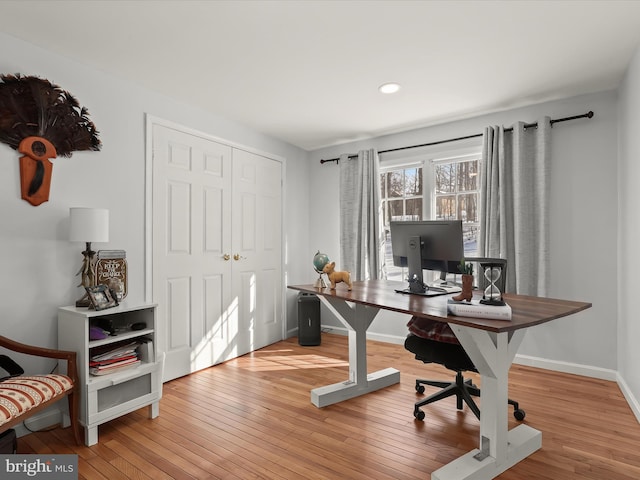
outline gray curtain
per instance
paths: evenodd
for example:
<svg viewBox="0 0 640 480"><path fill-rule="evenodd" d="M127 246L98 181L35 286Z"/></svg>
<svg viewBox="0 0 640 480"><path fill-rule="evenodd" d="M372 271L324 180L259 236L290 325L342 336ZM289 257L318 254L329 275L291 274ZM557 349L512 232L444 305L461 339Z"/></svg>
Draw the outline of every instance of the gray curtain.
<svg viewBox="0 0 640 480"><path fill-rule="evenodd" d="M490 257L499 257L507 259L507 275L506 288L507 292L541 296L546 296L549 274L549 219L550 169L550 144L551 128L549 116L538 121L538 127L524 128L524 123L520 122L513 127L513 131L505 132L504 127L487 127L484 132L483 145L483 161L481 181L481 235L479 241L479 254Z"/></svg>
<svg viewBox="0 0 640 480"><path fill-rule="evenodd" d="M366 280L383 278L384 258L383 252L384 244L384 235L382 222L379 158L375 149L359 151L357 159L348 159L347 155L342 155L339 162L340 168L340 253L341 262L337 269L351 271L351 280Z"/></svg>

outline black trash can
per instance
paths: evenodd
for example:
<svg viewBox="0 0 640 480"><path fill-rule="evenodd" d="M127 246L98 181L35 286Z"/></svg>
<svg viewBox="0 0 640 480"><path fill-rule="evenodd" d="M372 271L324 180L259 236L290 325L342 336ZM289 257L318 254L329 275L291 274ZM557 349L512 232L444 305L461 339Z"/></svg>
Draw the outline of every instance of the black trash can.
<svg viewBox="0 0 640 480"><path fill-rule="evenodd" d="M301 292L298 296L298 341L301 346L316 346L321 344L320 302L319 298L313 294Z"/></svg>

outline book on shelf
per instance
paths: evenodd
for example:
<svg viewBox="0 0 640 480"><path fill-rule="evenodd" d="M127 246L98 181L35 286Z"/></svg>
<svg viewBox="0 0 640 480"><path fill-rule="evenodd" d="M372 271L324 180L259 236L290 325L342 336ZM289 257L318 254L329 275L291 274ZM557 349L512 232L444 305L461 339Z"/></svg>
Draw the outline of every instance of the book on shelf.
<svg viewBox="0 0 640 480"><path fill-rule="evenodd" d="M115 364L109 365L102 367L90 367L89 371L91 375L98 376L113 373L139 365L141 362L137 359L133 359L132 361L128 361L123 363L119 362Z"/></svg>
<svg viewBox="0 0 640 480"><path fill-rule="evenodd" d="M97 361L93 360L90 360L89 365L91 367L97 367L110 365L127 360L133 359L137 359L138 357L134 352L134 354L122 356L123 357L118 357L111 359Z"/></svg>
<svg viewBox="0 0 640 480"><path fill-rule="evenodd" d="M138 341L133 341L127 343L107 346L101 349L96 348L90 359L93 361L98 361L109 360L122 357L133 354L141 343Z"/></svg>
<svg viewBox="0 0 640 480"><path fill-rule="evenodd" d="M503 320L511 320L512 316L512 308L507 304L500 306L482 304L477 300L472 300L471 303L467 302L459 302L449 299L447 304L448 312L453 315L458 316Z"/></svg>
<svg viewBox="0 0 640 480"><path fill-rule="evenodd" d="M146 339L142 338L129 342L123 342L113 345L109 345L97 348L93 350L89 360L89 373L92 375L103 375L124 369L136 366L141 363L139 348L149 343Z"/></svg>
<svg viewBox="0 0 640 480"><path fill-rule="evenodd" d="M102 370L106 370L116 368L122 366L129 365L140 361L136 355L121 359L117 360L119 361L109 362L111 363L93 365L92 368Z"/></svg>

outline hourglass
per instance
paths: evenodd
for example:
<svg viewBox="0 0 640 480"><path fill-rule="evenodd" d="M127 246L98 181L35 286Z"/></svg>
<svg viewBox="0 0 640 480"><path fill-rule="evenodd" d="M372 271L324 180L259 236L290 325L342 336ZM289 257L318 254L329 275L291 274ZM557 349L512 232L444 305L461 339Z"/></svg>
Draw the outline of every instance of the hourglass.
<svg viewBox="0 0 640 480"><path fill-rule="evenodd" d="M484 275L489 284L484 291L483 299L479 302L486 305L500 306L505 305L502 296L506 280L505 278L506 272L502 271L506 268L506 263L495 263L482 263L480 264L484 271Z"/></svg>

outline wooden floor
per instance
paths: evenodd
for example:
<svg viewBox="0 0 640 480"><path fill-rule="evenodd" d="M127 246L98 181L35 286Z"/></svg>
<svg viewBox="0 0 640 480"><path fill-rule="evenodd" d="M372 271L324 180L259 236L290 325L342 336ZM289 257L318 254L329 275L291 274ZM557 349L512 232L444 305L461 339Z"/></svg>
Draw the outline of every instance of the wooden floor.
<svg viewBox="0 0 640 480"><path fill-rule="evenodd" d="M428 406L424 423L413 419L415 377L451 379L452 373L441 367L419 363L402 346L369 341L369 372L391 366L401 370L401 384L320 410L310 403L309 389L347 379L347 337L323 334L321 347L300 347L294 337L243 357L165 384L158 418L149 421L145 408L99 427L99 443L92 447L74 446L70 429L56 429L19 438L19 453L78 453L80 479L364 479L369 480L430 479L430 472L478 446L479 423L467 408L457 412L453 398ZM631 480L640 479L640 426L615 383L514 365L510 372L510 395L528 412L524 422L543 432L543 448L498 477L502 480L566 480L570 479ZM510 429L518 423L510 416Z"/></svg>

